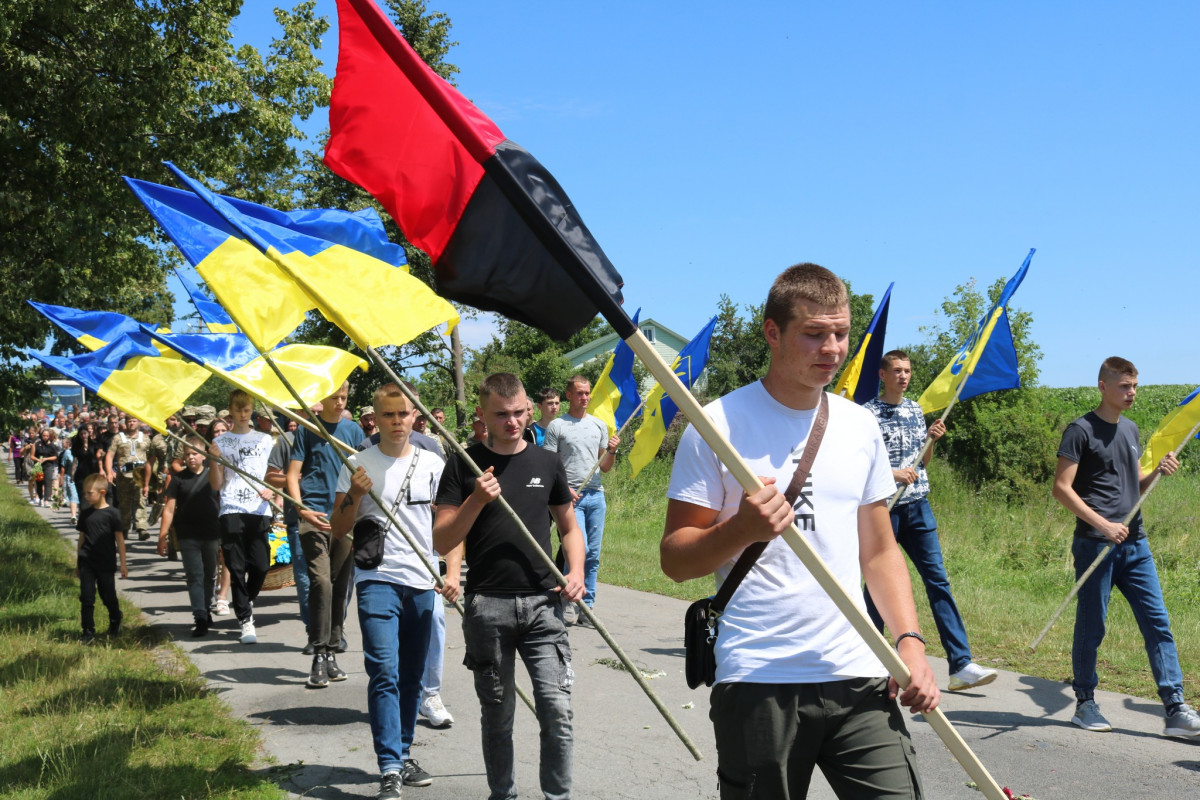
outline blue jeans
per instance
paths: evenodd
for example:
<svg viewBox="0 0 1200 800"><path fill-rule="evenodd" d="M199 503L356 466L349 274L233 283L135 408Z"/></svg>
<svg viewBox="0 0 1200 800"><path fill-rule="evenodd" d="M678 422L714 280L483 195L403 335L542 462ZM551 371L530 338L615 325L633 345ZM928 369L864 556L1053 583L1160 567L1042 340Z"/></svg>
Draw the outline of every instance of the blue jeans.
<svg viewBox="0 0 1200 800"><path fill-rule="evenodd" d="M972 659L963 619L954 599L943 561L936 525L927 497L907 504L895 506L890 513L892 529L898 543L913 563L922 579L942 646L946 651L950 674L963 669ZM882 633L884 623L865 587L864 594L868 613L877 629Z"/></svg>
<svg viewBox="0 0 1200 800"><path fill-rule="evenodd" d="M440 693L440 688L444 663L445 635L446 629L444 600L439 596L434 603L432 623L430 629L429 649L426 656L425 667L421 682L422 696L428 696Z"/></svg>
<svg viewBox="0 0 1200 800"><path fill-rule="evenodd" d="M1118 544L1083 585L1078 594L1072 653L1073 679L1072 685L1078 700L1092 699L1098 682L1096 669L1098 649L1106 632L1105 622L1112 589L1115 585L1128 600L1142 635L1160 698L1167 707L1184 700L1181 669L1155 566L1146 537ZM1109 542L1076 536L1072 546L1077 580Z"/></svg>
<svg viewBox="0 0 1200 800"><path fill-rule="evenodd" d="M473 672L475 687L481 708L482 748L491 800L516 798L512 732L516 703L514 671L516 654L520 655L530 676L540 730L540 787L546 800L564 800L570 797L573 744L571 690L574 680L570 647L562 617L562 607L557 591L523 596L467 595L463 628L466 655L463 663Z"/></svg>
<svg viewBox="0 0 1200 800"><path fill-rule="evenodd" d="M306 561L300 540L298 520L288 518L287 525L288 542L292 557L293 573L301 619L308 633L309 622L308 603L310 584Z"/></svg>
<svg viewBox="0 0 1200 800"><path fill-rule="evenodd" d="M207 621L211 619L209 611L213 594L218 561L217 556L220 544L218 539L205 540L186 538L179 538L178 549L185 574L186 583L191 609L195 619Z"/></svg>
<svg viewBox="0 0 1200 800"><path fill-rule="evenodd" d="M374 748L381 774L399 770L408 758L415 731L420 694L420 681L424 667L434 603L441 600L432 589L417 589L383 581L365 581L358 585L358 613L362 638L365 670L368 677L368 708Z"/></svg>
<svg viewBox="0 0 1200 800"><path fill-rule="evenodd" d="M574 507L577 523L584 535L586 550L584 569L585 589L584 603L590 608L594 605L597 579L605 521L606 505L604 491L590 489L584 491Z"/></svg>

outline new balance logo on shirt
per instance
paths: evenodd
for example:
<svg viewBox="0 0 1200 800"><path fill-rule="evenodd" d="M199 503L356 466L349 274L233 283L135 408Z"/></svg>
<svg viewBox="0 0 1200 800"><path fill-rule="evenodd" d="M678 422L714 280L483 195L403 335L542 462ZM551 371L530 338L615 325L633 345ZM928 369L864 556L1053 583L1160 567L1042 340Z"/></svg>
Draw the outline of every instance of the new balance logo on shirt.
<svg viewBox="0 0 1200 800"><path fill-rule="evenodd" d="M542 488L542 482L540 477L532 477L526 487L527 488Z"/></svg>

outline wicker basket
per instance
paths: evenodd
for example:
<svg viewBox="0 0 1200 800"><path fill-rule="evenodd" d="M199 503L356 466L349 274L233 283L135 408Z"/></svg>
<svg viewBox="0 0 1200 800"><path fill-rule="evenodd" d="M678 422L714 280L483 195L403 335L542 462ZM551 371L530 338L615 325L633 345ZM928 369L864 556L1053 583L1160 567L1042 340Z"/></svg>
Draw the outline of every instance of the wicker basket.
<svg viewBox="0 0 1200 800"><path fill-rule="evenodd" d="M275 566L268 570L262 588L263 591L275 590L295 585L293 565L289 563Z"/></svg>

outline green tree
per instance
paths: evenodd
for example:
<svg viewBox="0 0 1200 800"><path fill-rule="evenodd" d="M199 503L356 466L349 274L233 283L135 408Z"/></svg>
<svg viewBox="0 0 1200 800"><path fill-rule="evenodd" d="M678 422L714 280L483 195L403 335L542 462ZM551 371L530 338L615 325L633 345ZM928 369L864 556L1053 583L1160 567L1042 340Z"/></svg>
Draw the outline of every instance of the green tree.
<svg viewBox="0 0 1200 800"><path fill-rule="evenodd" d="M5 230L0 242L0 357L11 375L19 347L41 347L49 325L23 303L28 298L78 307L117 310L147 322L168 323L173 315L164 277L171 258L151 219L121 181L121 175L165 181L169 177L161 161L169 160L231 193L262 202L286 202L300 161L295 144L305 138L297 123L328 102L330 82L314 54L329 23L313 15L313 1L274 14L281 31L264 56L253 47L232 45L230 24L242 8L241 0L95 0L85 3L8 0L0 21L0 212Z"/></svg>

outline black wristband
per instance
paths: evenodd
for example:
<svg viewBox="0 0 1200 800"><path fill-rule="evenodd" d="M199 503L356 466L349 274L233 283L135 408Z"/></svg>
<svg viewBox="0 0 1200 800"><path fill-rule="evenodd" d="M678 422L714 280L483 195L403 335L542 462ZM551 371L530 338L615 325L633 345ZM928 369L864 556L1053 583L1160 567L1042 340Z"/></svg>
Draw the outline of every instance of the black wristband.
<svg viewBox="0 0 1200 800"><path fill-rule="evenodd" d="M898 636L895 642L895 647L898 649L900 642L906 638L914 638L920 641L924 645L926 645L926 641L920 633L915 631L908 631Z"/></svg>

